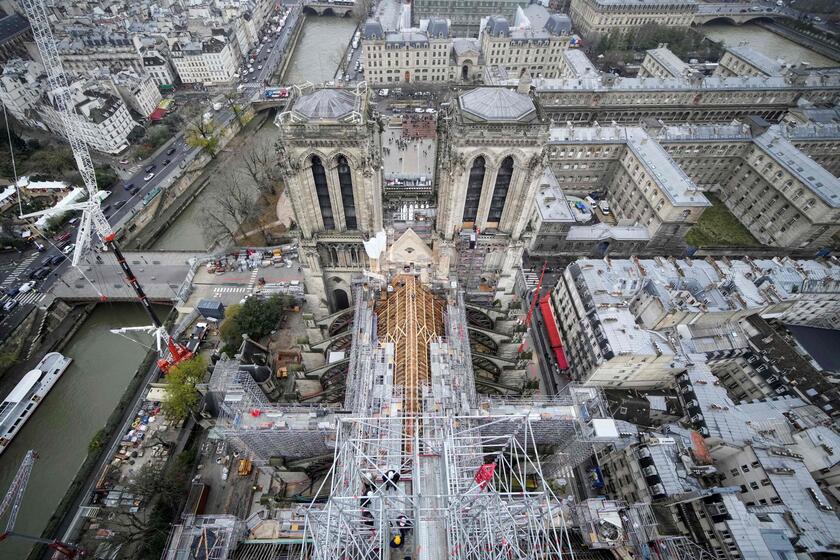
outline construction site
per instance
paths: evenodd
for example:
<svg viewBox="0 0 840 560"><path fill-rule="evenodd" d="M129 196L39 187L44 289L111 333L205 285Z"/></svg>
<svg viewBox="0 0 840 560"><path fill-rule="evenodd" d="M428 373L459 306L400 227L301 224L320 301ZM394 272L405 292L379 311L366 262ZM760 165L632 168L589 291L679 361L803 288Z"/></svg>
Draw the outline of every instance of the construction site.
<svg viewBox="0 0 840 560"><path fill-rule="evenodd" d="M611 558L631 552L662 558L702 558L704 553L685 538L660 535L648 505L623 503L588 495L585 484L575 483L581 465L599 448L636 435L634 426L610 419L599 389L572 385L556 397L505 398L477 393L463 296L457 282L429 286L411 274L400 274L387 281L370 273L356 282L346 379L340 402L285 402L263 353L247 340L236 358L218 360L206 389L207 410L214 415L212 434L258 471L256 489L260 495L246 518L223 514L187 515L171 534L164 559L198 558L204 560L306 558L318 559L571 558Z"/></svg>

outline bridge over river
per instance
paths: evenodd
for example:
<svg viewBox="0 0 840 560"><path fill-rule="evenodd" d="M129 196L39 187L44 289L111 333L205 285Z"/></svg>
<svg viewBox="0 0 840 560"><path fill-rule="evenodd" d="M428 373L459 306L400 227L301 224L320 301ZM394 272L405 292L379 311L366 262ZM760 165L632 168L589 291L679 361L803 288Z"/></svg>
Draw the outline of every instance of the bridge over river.
<svg viewBox="0 0 840 560"><path fill-rule="evenodd" d="M699 25L718 20L739 25L756 20L763 20L767 21L786 16L782 9L773 6L759 5L748 3L700 3L693 19L693 24Z"/></svg>
<svg viewBox="0 0 840 560"><path fill-rule="evenodd" d="M80 263L79 267L68 267L53 286L51 291L54 296L71 303L103 301L103 296L107 301L116 302L136 301L137 297L131 286L127 284L121 269L112 253L99 253L102 263L95 262L94 257L90 257L91 264ZM151 301L155 303L172 303L178 301L181 292L191 281L199 258L205 254L194 252L127 252L124 257Z"/></svg>

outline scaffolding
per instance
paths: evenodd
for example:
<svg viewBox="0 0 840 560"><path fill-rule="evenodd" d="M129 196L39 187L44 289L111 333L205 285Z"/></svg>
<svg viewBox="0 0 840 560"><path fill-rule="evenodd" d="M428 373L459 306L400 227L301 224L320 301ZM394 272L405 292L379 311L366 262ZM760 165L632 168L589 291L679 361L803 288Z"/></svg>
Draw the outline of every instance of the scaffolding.
<svg viewBox="0 0 840 560"><path fill-rule="evenodd" d="M236 449L250 454L256 466L267 464L274 456L294 459L319 456L332 453L334 447L335 423L333 416L339 407L320 404L272 403L249 373L240 369L240 360L223 355L216 364L208 384L208 392L218 411L215 433Z"/></svg>
<svg viewBox="0 0 840 560"><path fill-rule="evenodd" d="M589 414L583 411L593 409L601 394L589 390L538 404L516 401L479 403L475 392L464 303L456 284L437 292L419 284L417 277L402 275L381 292L366 285L358 286L346 405L354 413L337 417L334 463L318 494L331 496L325 504L313 503L306 516L303 558L322 559L390 559L392 549L408 550L425 559L556 558L572 557L563 509L543 476L538 445L545 441L563 447L558 437L584 437Z"/></svg>
<svg viewBox="0 0 840 560"><path fill-rule="evenodd" d="M162 560L227 560L230 552L244 532L243 523L233 515L214 515L200 516L188 515L181 524L173 526Z"/></svg>
<svg viewBox="0 0 840 560"><path fill-rule="evenodd" d="M330 499L324 506L313 504L306 517L305 540L310 543L303 557L321 560L342 558L371 559L390 558L391 547L417 551L418 557L430 559L549 558L571 557L563 509L542 476L529 417L421 416L340 418L335 460L331 477ZM497 421L509 424L513 419L518 426L508 435L482 435L480 426ZM394 547L395 537L400 536L401 543Z"/></svg>

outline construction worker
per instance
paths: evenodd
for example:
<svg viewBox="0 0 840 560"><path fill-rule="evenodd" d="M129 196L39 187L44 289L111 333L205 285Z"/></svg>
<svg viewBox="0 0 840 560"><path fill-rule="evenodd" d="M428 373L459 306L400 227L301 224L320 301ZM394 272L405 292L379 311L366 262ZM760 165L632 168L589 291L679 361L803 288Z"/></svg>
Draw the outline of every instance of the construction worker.
<svg viewBox="0 0 840 560"><path fill-rule="evenodd" d="M393 548L401 548L403 544L403 540L401 535L397 534L391 539L390 543L390 547Z"/></svg>

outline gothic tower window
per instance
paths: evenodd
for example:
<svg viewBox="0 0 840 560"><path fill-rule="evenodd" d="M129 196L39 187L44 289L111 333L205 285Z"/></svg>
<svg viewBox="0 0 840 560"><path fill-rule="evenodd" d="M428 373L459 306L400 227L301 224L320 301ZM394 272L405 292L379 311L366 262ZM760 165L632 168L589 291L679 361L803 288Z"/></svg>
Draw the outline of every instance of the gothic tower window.
<svg viewBox="0 0 840 560"><path fill-rule="evenodd" d="M343 208L345 217L346 228L352 230L357 229L357 225L356 212L353 193L352 177L350 167L345 157L341 154L338 158L338 175Z"/></svg>
<svg viewBox="0 0 840 560"><path fill-rule="evenodd" d="M469 174L467 190L465 200L463 218L463 222L475 223L485 174L485 160L483 156L479 156L474 161Z"/></svg>
<svg viewBox="0 0 840 560"><path fill-rule="evenodd" d="M312 173L323 222L325 229L329 230L335 228L333 213L331 205L325 169L319 157L313 155L311 161Z"/></svg>
<svg viewBox="0 0 840 560"><path fill-rule="evenodd" d="M513 158L509 156L503 160L497 174L496 179L487 220L488 223L498 223L501 219L513 172Z"/></svg>

